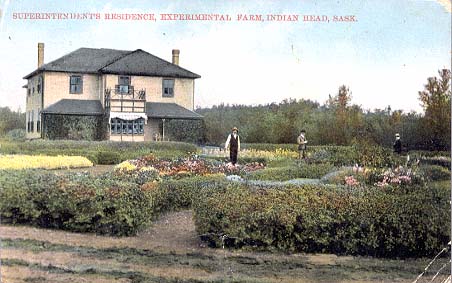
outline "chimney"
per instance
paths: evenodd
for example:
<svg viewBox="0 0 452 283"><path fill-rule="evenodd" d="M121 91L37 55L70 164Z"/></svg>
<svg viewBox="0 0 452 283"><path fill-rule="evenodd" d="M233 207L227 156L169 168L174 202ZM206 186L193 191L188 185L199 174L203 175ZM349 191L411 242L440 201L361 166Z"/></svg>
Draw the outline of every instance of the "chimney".
<svg viewBox="0 0 452 283"><path fill-rule="evenodd" d="M173 49L172 52L172 63L176 65L179 65L179 58L180 50L176 49Z"/></svg>
<svg viewBox="0 0 452 283"><path fill-rule="evenodd" d="M42 66L44 63L44 43L38 43L38 68Z"/></svg>

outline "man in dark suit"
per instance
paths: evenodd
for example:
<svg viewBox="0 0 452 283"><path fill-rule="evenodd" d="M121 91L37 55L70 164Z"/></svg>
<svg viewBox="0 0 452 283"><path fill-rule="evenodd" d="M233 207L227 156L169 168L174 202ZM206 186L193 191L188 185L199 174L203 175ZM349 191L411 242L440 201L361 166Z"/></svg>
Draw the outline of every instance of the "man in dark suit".
<svg viewBox="0 0 452 283"><path fill-rule="evenodd" d="M240 151L240 138L238 134L238 129L235 127L232 128L232 133L228 135L227 142L226 140L225 146L225 150L229 149L230 151L230 161L234 166L237 162L237 159L238 151Z"/></svg>

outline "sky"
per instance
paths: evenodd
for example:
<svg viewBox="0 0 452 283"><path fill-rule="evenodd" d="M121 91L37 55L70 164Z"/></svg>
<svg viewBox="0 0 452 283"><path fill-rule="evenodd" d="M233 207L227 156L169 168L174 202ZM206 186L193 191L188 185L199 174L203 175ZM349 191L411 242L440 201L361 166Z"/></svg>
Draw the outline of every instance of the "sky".
<svg viewBox="0 0 452 283"><path fill-rule="evenodd" d="M201 75L195 86L195 107L207 107L223 103L254 105L279 102L285 99L309 99L323 103L344 84L352 91L352 103L369 110L387 108L422 112L417 93L423 89L428 77L437 76L439 69L451 68L451 0L387 0L381 1L367 0L296 0L226 1L204 0L133 1L52 0L0 0L0 107L8 106L14 110L25 109L25 93L23 77L37 68L37 42L45 43L45 64L81 47L106 48L125 50L141 49L171 62L171 49L180 49L180 66ZM14 13L51 13L99 13L103 18L106 13L154 13L157 21L67 20L26 20L13 18ZM217 14L230 15L232 21L162 21L159 16L166 13L189 14ZM298 21L265 21L267 14L278 15L298 15ZM264 21L237 21L238 15L262 15ZM355 22L334 22L334 16L354 16ZM303 21L305 15L311 15L315 19L326 18L330 21Z"/></svg>

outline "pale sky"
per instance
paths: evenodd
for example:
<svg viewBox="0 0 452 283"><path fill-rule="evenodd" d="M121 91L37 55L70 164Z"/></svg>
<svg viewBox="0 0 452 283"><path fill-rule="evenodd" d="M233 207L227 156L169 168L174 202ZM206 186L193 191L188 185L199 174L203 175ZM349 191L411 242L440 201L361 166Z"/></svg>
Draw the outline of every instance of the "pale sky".
<svg viewBox="0 0 452 283"><path fill-rule="evenodd" d="M421 111L418 98L418 91L422 90L428 77L437 75L439 69L451 67L451 0L414 1L396 0L300 1L242 1L238 0L222 1L207 0L153 1L100 1L0 0L1 13L0 26L0 106L25 109L25 90L21 87L27 82L21 78L37 68L37 42L45 42L45 64L81 47L104 48L127 50L141 49L171 62L171 49L181 49L179 65L202 76L196 81L195 94L195 106L209 106L222 103L255 105L281 101L286 98L309 99L322 103L326 101L329 94L334 95L343 83L352 90L352 103L360 105L365 109L384 108L389 105L394 109ZM35 13L39 12L81 13L154 13L158 21L58 20L13 20L13 13ZM160 21L160 15L164 13L198 14L202 13L229 14L233 21ZM238 14L263 14L264 20L267 14L299 15L299 22L273 22L269 21L245 22L236 20ZM328 16L329 22L303 22L303 15ZM354 15L356 22L332 22L334 16Z"/></svg>

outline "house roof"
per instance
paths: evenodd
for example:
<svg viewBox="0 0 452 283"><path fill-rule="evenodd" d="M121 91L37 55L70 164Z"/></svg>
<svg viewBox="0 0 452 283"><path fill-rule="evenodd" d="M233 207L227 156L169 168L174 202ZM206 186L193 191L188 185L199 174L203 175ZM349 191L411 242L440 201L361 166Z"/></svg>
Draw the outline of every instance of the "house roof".
<svg viewBox="0 0 452 283"><path fill-rule="evenodd" d="M173 103L166 103L150 102L146 102L146 113L148 117L153 118L181 119L202 119L203 116L195 112L185 108L177 104Z"/></svg>
<svg viewBox="0 0 452 283"><path fill-rule="evenodd" d="M41 113L46 114L57 114L78 115L100 115L104 114L103 108L101 102L97 100L89 100L67 99L62 99L55 103L50 105L42 110Z"/></svg>
<svg viewBox="0 0 452 283"><path fill-rule="evenodd" d="M166 61L140 49L138 49L117 60L101 69L101 73L120 74L139 75L150 76L192 78L200 78L200 76L176 65Z"/></svg>
<svg viewBox="0 0 452 283"><path fill-rule="evenodd" d="M195 79L200 77L200 76L176 65L166 61L140 49L133 51L129 51L109 49L80 48L68 54L44 65L24 77L25 80L41 72L46 71L84 73L96 73L132 75L155 76L168 77L191 78Z"/></svg>

